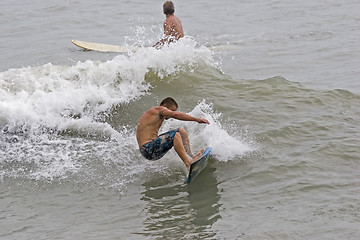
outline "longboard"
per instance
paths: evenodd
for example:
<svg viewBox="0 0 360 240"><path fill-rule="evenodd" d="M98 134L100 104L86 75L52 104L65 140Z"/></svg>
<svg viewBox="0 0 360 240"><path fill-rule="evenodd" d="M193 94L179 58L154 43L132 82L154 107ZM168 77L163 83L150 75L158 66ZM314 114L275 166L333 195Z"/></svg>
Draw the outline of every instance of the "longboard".
<svg viewBox="0 0 360 240"><path fill-rule="evenodd" d="M130 52L134 52L138 50L138 48L134 47L121 46L117 45L106 44L90 42L83 41L77 40L72 40L72 43L79 47L84 49L87 50L103 52L116 52L121 53ZM237 49L240 48L235 45L222 45L218 46L210 47L213 51L214 50L220 51L225 50Z"/></svg>
<svg viewBox="0 0 360 240"><path fill-rule="evenodd" d="M188 176L185 181L189 184L202 170L206 167L210 153L212 149L211 147L207 147L200 158L191 164L190 169Z"/></svg>
<svg viewBox="0 0 360 240"><path fill-rule="evenodd" d="M121 53L128 52L133 52L137 50L137 48L135 47L131 47L114 45L97 43L81 41L79 40L72 40L72 43L81 48L86 49L84 50L89 50L103 52L117 52Z"/></svg>

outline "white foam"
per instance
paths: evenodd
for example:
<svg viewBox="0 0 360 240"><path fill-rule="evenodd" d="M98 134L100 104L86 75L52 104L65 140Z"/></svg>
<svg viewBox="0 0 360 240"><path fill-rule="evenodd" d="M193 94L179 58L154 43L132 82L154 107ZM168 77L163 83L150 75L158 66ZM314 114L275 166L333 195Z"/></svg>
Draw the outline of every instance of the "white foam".
<svg viewBox="0 0 360 240"><path fill-rule="evenodd" d="M200 65L213 65L212 53L209 49L196 47L196 42L190 38L185 38L176 43L159 50L152 48L143 48L136 52L117 56L110 60L105 62L90 60L76 63L72 66L59 66L49 63L41 66L12 69L0 73L0 135L1 144L0 152L4 157L0 162L7 164L0 173L0 179L7 177L22 177L38 180L47 180L67 178L73 174L96 174L88 177L96 179L102 176L102 164L121 165L121 168L110 168L123 178L117 182L108 181L108 185L115 184L126 184L133 176L147 170L149 164L145 161L140 163L133 162L139 155L134 131L126 126L117 126L117 131L104 120L112 107L117 105L126 104L148 93L151 84L145 81L145 75L150 69L161 78L184 71L192 71ZM74 133L74 137L62 136L63 131ZM94 161L101 161L92 169L83 170L92 165ZM89 136L96 136L93 141ZM133 164L137 164L137 168L133 168Z"/></svg>
<svg viewBox="0 0 360 240"><path fill-rule="evenodd" d="M133 54L125 55L120 55L107 62L91 61L79 62L73 66L57 66L49 63L42 66L13 69L0 73L0 125L7 125L7 130L13 132L19 130L28 130L32 128L44 127L62 130L70 126L77 128L88 127L93 124L98 127L97 121L99 116L110 109L113 105L128 103L147 93L150 87L149 83L144 81L145 74L151 69L158 74L160 78L183 71L193 70L199 64L213 64L212 53L208 48L196 48L196 42L190 38L184 38L176 44L165 46L160 51L153 48L143 48Z"/></svg>

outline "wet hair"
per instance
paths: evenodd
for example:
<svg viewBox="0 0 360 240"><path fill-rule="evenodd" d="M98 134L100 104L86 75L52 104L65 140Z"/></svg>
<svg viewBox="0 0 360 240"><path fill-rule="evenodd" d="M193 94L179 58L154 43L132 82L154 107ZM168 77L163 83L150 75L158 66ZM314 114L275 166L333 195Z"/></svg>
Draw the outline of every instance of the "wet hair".
<svg viewBox="0 0 360 240"><path fill-rule="evenodd" d="M163 5L163 10L164 14L169 15L169 14L173 14L175 12L174 5L172 1L166 1Z"/></svg>
<svg viewBox="0 0 360 240"><path fill-rule="evenodd" d="M160 106L164 106L168 107L175 106L177 108L178 108L178 104L177 103L173 98L169 97L166 98L161 101Z"/></svg>

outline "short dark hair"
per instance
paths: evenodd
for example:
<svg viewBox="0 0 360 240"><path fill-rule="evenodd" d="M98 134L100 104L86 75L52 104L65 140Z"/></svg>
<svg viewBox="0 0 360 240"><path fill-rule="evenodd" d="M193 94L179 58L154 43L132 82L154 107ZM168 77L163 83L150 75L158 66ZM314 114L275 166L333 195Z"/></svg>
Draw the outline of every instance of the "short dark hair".
<svg viewBox="0 0 360 240"><path fill-rule="evenodd" d="M163 10L164 14L169 15L169 14L173 14L175 12L174 5L172 1L166 1L163 5Z"/></svg>
<svg viewBox="0 0 360 240"><path fill-rule="evenodd" d="M177 103L173 98L169 97L168 97L164 99L163 99L160 104L160 106L164 106L168 107L175 106L177 108L178 108L178 104Z"/></svg>

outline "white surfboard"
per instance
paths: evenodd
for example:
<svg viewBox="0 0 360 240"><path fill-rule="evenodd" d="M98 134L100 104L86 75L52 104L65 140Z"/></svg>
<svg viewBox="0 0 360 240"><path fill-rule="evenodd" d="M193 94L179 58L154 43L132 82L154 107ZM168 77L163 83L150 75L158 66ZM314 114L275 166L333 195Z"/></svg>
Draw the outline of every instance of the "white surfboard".
<svg viewBox="0 0 360 240"><path fill-rule="evenodd" d="M72 43L79 47L84 49L87 50L97 51L104 52L117 52L121 53L128 52L133 52L137 50L137 48L135 47L120 46L118 45L104 44L98 43L88 42L77 40L72 40Z"/></svg>
<svg viewBox="0 0 360 240"><path fill-rule="evenodd" d="M82 41L78 40L72 40L72 43L79 47L84 49L87 50L103 52L116 52L118 53L133 52L137 51L139 48L127 46L123 46L107 44L98 43ZM234 45L217 45L219 46L214 46L208 47L211 49L215 51L219 51L234 50L238 49L241 47Z"/></svg>

